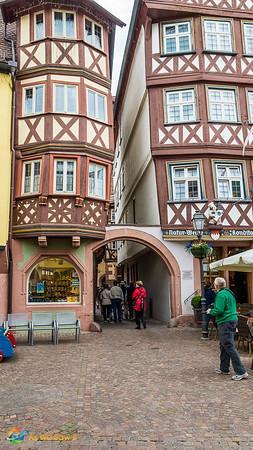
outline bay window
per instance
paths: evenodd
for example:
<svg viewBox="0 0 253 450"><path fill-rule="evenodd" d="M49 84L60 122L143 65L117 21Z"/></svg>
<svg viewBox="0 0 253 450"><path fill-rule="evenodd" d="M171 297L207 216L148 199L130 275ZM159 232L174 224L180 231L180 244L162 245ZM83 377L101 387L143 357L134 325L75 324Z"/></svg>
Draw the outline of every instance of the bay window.
<svg viewBox="0 0 253 450"><path fill-rule="evenodd" d="M107 114L106 109L106 97L103 95L97 92L90 89L88 89L88 108L87 106L88 116L89 116L95 119L105 122Z"/></svg>
<svg viewBox="0 0 253 450"><path fill-rule="evenodd" d="M57 11L53 11L53 33L54 37L73 38L75 38L76 31L75 30L75 14L70 12Z"/></svg>
<svg viewBox="0 0 253 450"><path fill-rule="evenodd" d="M28 87L24 89L24 114L26 115L39 114L44 112L44 86L40 85L37 86L29 87Z"/></svg>
<svg viewBox="0 0 253 450"><path fill-rule="evenodd" d="M77 103L77 91L78 87L74 85L58 84L55 85L54 93L55 97L54 106L54 112L63 113L75 114L78 112Z"/></svg>
<svg viewBox="0 0 253 450"><path fill-rule="evenodd" d="M192 50L192 40L191 21L182 21L184 22L179 22L163 24L163 52L166 54L181 53L188 52Z"/></svg>
<svg viewBox="0 0 253 450"><path fill-rule="evenodd" d="M104 199L106 198L106 167L102 165L96 163L90 162L89 167L89 179L88 194L89 196Z"/></svg>
<svg viewBox="0 0 253 450"><path fill-rule="evenodd" d="M76 175L76 161L69 159L56 159L54 165L54 193L75 193Z"/></svg>
<svg viewBox="0 0 253 450"><path fill-rule="evenodd" d="M209 20L204 20L205 49L209 51L216 52L216 51L221 52L233 52L232 35L232 25L231 21Z"/></svg>
<svg viewBox="0 0 253 450"><path fill-rule="evenodd" d="M35 40L39 40L44 38L45 36L45 30L44 17L44 13L42 12L38 12L40 13L36 13L34 17L34 36Z"/></svg>
<svg viewBox="0 0 253 450"><path fill-rule="evenodd" d="M199 164L197 163L195 164L181 164L169 165L169 176L171 180L172 196L172 200L176 201L193 200L201 199L202 196L201 191L201 186Z"/></svg>
<svg viewBox="0 0 253 450"><path fill-rule="evenodd" d="M236 100L236 96L235 89L210 88L208 88L209 113L210 121L221 122L237 122L238 118Z"/></svg>
<svg viewBox="0 0 253 450"><path fill-rule="evenodd" d="M103 45L102 34L102 27L94 22L86 18L85 19L85 41L90 44L98 48L98 49L102 49Z"/></svg>
<svg viewBox="0 0 253 450"><path fill-rule="evenodd" d="M217 190L218 198L226 200L233 199L240 199L245 197L244 187L243 180L243 175L242 164L222 163L216 163L215 166L216 174Z"/></svg>
<svg viewBox="0 0 253 450"><path fill-rule="evenodd" d="M189 89L177 90L166 90L166 101L167 123L179 123L196 121L196 103L195 92L194 88Z"/></svg>
<svg viewBox="0 0 253 450"><path fill-rule="evenodd" d="M40 189L40 168L41 164L40 161L28 161L30 162L25 162L23 165L23 171L22 190L22 194L26 194L39 193Z"/></svg>

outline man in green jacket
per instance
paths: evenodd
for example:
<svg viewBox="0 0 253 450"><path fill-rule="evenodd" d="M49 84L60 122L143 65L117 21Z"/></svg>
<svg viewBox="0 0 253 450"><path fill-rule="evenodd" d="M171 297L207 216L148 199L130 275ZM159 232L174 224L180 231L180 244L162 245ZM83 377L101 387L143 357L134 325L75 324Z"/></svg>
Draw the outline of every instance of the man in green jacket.
<svg viewBox="0 0 253 450"><path fill-rule="evenodd" d="M226 282L224 278L217 277L214 282L214 287L217 292L216 294L214 307L207 310L207 314L215 317L218 328L220 344L220 369L216 369L216 373L227 375L230 374L229 369L231 360L235 375L232 376L232 380L237 381L248 378L248 374L240 359L240 357L235 347L234 339L238 318L236 307L236 300L233 293L226 286Z"/></svg>

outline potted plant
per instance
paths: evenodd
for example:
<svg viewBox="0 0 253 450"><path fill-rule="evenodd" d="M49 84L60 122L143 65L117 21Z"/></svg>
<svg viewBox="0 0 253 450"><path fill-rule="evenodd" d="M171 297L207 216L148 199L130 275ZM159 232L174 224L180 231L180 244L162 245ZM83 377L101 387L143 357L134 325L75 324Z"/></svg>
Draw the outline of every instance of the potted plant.
<svg viewBox="0 0 253 450"><path fill-rule="evenodd" d="M194 313L194 318L197 324L201 324L202 322L202 312L201 299L201 295L197 294L198 295L194 295L191 300L191 305L193 309Z"/></svg>
<svg viewBox="0 0 253 450"><path fill-rule="evenodd" d="M208 243L201 241L196 241L198 242L193 242L189 243L186 247L186 251L189 253L190 253L195 257L201 259L203 259L212 254L213 250L212 245L211 247Z"/></svg>

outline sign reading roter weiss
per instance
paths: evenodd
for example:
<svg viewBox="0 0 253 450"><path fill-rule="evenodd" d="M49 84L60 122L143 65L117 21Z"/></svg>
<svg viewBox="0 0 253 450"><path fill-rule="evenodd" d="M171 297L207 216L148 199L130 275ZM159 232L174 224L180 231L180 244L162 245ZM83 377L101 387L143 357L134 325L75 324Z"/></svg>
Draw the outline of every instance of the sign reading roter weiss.
<svg viewBox="0 0 253 450"><path fill-rule="evenodd" d="M219 230L214 230L205 230L203 234L203 238L208 240L209 239L217 240L220 239L224 240L229 239L241 239L245 238L246 239L253 238L253 229L233 229L225 230L227 229ZM186 240L190 237L198 237L195 231L191 229L169 229L163 231L163 238L168 240L173 239L179 239Z"/></svg>

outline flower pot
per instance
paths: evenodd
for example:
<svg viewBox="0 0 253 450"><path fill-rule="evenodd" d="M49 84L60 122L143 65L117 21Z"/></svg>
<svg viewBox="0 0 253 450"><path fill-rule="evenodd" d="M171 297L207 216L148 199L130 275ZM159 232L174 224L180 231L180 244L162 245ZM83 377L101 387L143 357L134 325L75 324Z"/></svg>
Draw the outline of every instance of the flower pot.
<svg viewBox="0 0 253 450"><path fill-rule="evenodd" d="M196 323L200 325L201 323L202 325L202 308L194 308L194 319Z"/></svg>
<svg viewBox="0 0 253 450"><path fill-rule="evenodd" d="M193 256L200 259L203 259L210 255L212 252L212 248L210 248L199 246L194 246L190 249Z"/></svg>

